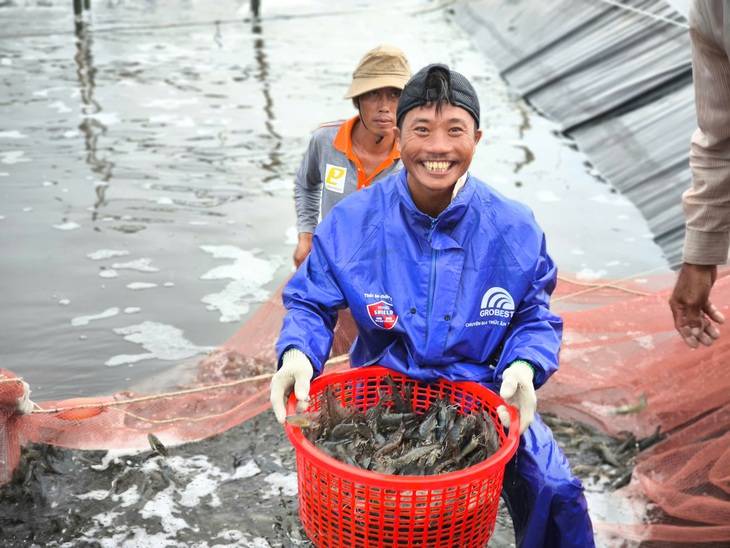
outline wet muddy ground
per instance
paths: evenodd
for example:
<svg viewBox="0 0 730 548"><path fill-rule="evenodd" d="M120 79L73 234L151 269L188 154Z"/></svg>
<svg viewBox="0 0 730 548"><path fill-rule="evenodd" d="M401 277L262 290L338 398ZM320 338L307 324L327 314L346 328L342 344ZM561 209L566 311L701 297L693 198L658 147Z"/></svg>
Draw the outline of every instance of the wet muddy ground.
<svg viewBox="0 0 730 548"><path fill-rule="evenodd" d="M23 452L30 466L1 492L0 537L8 548L36 546L61 547L220 547L233 546L253 548L313 547L302 528L298 515L294 450L271 411L267 410L239 426L215 437L198 442L167 448L167 457L152 450L116 457L101 451L75 451L34 445ZM637 447L605 436L582 424L544 414L543 419L552 429L578 477L607 491L623 485L632 466ZM508 513L501 503L490 547L514 547L514 538Z"/></svg>

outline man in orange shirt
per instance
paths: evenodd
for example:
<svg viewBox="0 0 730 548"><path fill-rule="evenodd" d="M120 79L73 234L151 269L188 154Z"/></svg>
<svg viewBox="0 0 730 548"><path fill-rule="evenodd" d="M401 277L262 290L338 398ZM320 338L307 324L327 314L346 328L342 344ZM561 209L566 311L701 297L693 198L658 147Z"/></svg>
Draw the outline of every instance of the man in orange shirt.
<svg viewBox="0 0 730 548"><path fill-rule="evenodd" d="M353 80L345 98L351 98L359 114L349 120L323 124L314 133L295 179L295 201L297 216L298 244L294 254L295 267L299 267L311 250L312 234L320 219L326 215L334 205L348 195L390 175L402 168L393 132L397 104L402 90L410 77L410 67L404 54L399 48L383 45L373 49L364 56L353 73Z"/></svg>

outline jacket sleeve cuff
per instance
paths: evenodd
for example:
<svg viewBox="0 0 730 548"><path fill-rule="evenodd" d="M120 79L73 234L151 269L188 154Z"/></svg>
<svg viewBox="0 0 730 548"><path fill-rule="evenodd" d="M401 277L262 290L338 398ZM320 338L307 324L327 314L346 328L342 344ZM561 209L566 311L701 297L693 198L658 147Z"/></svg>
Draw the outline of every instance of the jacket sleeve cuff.
<svg viewBox="0 0 730 548"><path fill-rule="evenodd" d="M685 237L683 251L683 262L690 264L703 265L717 265L726 264L728 257L728 249L730 245L730 234L723 232L705 232L687 228L685 232Z"/></svg>

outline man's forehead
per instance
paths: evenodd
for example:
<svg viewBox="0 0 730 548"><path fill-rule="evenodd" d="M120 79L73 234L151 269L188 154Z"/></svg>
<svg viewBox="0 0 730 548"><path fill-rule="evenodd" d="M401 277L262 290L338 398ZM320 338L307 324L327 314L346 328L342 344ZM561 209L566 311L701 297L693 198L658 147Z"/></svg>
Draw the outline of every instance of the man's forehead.
<svg viewBox="0 0 730 548"><path fill-rule="evenodd" d="M414 108L407 112L405 116L406 120L412 123L417 122L432 122L436 120L466 123L473 119L470 113L464 108L444 102L438 110L435 102L429 102Z"/></svg>

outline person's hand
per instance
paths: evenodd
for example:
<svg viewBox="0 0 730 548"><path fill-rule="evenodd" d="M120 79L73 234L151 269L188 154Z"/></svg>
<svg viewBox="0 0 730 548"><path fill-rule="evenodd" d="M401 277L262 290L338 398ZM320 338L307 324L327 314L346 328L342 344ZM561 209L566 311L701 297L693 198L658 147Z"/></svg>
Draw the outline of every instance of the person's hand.
<svg viewBox="0 0 730 548"><path fill-rule="evenodd" d="M507 403L517 408L519 415L520 436L524 433L533 421L536 408L537 399L533 383L534 371L526 362L516 361L505 370L499 396ZM509 428L511 424L508 409L503 405L499 405L497 410L500 420L505 428Z"/></svg>
<svg viewBox="0 0 730 548"><path fill-rule="evenodd" d="M301 264L311 252L312 242L313 233L299 233L298 238L298 243L293 256L295 267L298 268Z"/></svg>
<svg viewBox="0 0 730 548"><path fill-rule="evenodd" d="M293 390L297 399L297 412L303 412L309 404L309 396L310 382L313 375L313 368L310 361L304 353L292 347L283 354L281 367L272 378L270 386L270 400L277 420L280 424L284 424L286 417L286 403Z"/></svg>
<svg viewBox="0 0 730 548"><path fill-rule="evenodd" d="M687 345L691 348L695 349L701 344L709 347L719 336L719 331L711 321L721 324L725 321L724 315L712 304L709 298L711 289L716 279L717 273L717 266L711 265L696 265L684 263L681 269L669 303L673 315L675 327Z"/></svg>

